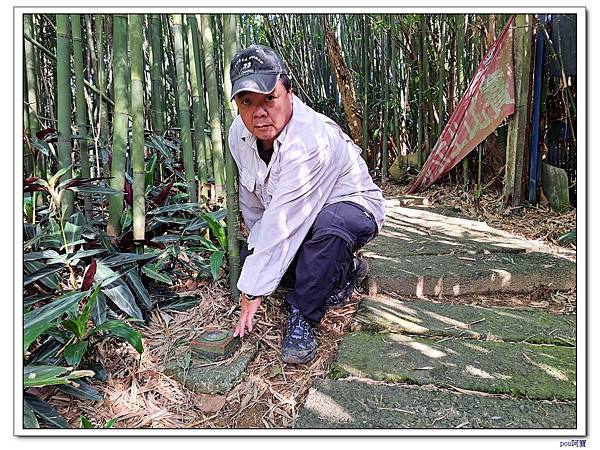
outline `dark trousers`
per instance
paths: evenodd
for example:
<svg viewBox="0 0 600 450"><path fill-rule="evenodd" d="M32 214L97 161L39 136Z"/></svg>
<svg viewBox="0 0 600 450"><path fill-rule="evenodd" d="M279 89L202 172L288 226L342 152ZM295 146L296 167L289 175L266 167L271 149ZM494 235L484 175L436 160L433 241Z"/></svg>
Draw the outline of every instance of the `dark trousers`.
<svg viewBox="0 0 600 450"><path fill-rule="evenodd" d="M351 202L340 202L326 206L321 210L282 279L280 285L291 289L286 296L286 302L299 309L303 316L314 321L319 321L325 313L325 300L348 281L353 267L353 254L377 235L378 229L372 214L361 206ZM244 247L240 251L241 265L252 251Z"/></svg>

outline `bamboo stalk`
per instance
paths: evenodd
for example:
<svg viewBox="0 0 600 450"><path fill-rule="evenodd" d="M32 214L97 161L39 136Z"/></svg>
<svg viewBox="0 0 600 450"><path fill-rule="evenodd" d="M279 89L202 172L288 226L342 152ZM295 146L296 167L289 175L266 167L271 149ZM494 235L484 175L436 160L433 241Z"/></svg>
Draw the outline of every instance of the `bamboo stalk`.
<svg viewBox="0 0 600 450"><path fill-rule="evenodd" d="M208 180L207 176L206 151L206 138L205 127L206 123L205 100L202 78L202 71L201 50L198 33L198 24L195 15L187 15L188 27L188 45L190 64L190 82L192 93L193 121L194 125L194 143L199 179L199 202L204 197L209 197L206 191L206 187Z"/></svg>
<svg viewBox="0 0 600 450"><path fill-rule="evenodd" d="M237 285L240 273L239 242L238 238L239 232L239 200L236 188L237 169L231 153L228 139L225 139L225 146L226 193L227 217L228 252L230 296L233 301L237 301L240 294ZM236 15L224 15L223 20L224 78L223 76L224 93L223 97L224 107L225 129L228 135L233 121L237 113L234 102L230 100L232 88L230 77L230 62L237 51L236 36Z"/></svg>
<svg viewBox="0 0 600 450"><path fill-rule="evenodd" d="M151 51L152 55L151 74L151 98L153 126L154 132L158 135L162 135L165 130L164 105L164 94L162 64L163 55L161 42L162 32L162 23L159 15L153 14L150 19L151 37Z"/></svg>
<svg viewBox="0 0 600 450"><path fill-rule="evenodd" d="M56 52L57 68L57 97L58 139L57 148L59 169L65 168L71 166L72 162L72 155L71 142L72 138L71 127L71 88L70 83L71 79L70 64L69 19L68 15L60 14L56 14L56 30L57 48ZM73 192L69 190L64 190L61 199L61 220L69 219L73 212ZM63 177L63 179L72 178L72 171L70 168Z"/></svg>
<svg viewBox="0 0 600 450"><path fill-rule="evenodd" d="M81 22L79 13L71 15L72 28L73 50L73 55L75 79L75 90L76 118L78 141L80 153L81 175L84 178L90 178L90 158L88 146L88 131L86 102L84 93L83 50L81 31ZM92 218L92 203L91 194L87 193L82 195L84 202L84 210L85 216L88 220Z"/></svg>
<svg viewBox="0 0 600 450"><path fill-rule="evenodd" d="M182 23L182 16L179 14L172 15L173 27L173 35L175 54L176 74L177 78L176 82L177 96L179 107L179 123L181 130L181 144L187 188L188 198L190 202L197 202L197 197L196 182L190 121L190 111L188 99L187 82L187 77L184 54Z"/></svg>
<svg viewBox="0 0 600 450"><path fill-rule="evenodd" d="M203 40L203 47L205 74L208 94L209 114L209 118L211 134L213 171L214 173L216 202L222 201L225 194L224 165L223 162L223 147L221 135L221 125L219 99L214 55L213 38L210 22L210 17L207 15L201 15L201 25Z"/></svg>
<svg viewBox="0 0 600 450"><path fill-rule="evenodd" d="M131 146L131 159L133 175L133 239L138 240L145 240L145 178L144 155L144 82L143 31L143 15L135 14L129 16L129 38L131 53L131 117L132 123ZM143 253L143 246L137 250Z"/></svg>
<svg viewBox="0 0 600 450"><path fill-rule="evenodd" d="M120 192L109 195L109 206L107 230L107 234L112 237L118 236L121 231L121 218L123 211L123 193L125 178L125 168L129 119L129 99L127 95L128 76L127 53L127 31L128 19L126 14L114 14L113 19L113 62L115 107L113 133L111 175L111 187Z"/></svg>

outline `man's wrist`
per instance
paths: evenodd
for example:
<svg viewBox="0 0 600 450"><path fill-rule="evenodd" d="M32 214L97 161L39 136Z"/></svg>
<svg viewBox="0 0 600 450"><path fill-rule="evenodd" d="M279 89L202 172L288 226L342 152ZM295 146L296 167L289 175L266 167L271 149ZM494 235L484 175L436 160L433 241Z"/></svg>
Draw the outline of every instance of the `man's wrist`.
<svg viewBox="0 0 600 450"><path fill-rule="evenodd" d="M250 294L243 293L243 294L246 298L247 300L251 301L255 300L261 296L250 295Z"/></svg>

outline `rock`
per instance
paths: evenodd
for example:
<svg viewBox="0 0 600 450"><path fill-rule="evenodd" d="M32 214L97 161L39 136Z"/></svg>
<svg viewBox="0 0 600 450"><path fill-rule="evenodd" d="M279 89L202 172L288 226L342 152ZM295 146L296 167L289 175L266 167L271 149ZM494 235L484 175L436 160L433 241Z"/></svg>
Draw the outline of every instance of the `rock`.
<svg viewBox="0 0 600 450"><path fill-rule="evenodd" d="M565 170L550 165L542 162L542 183L543 191L551 207L558 212L565 212L570 208L569 193L569 186L568 177Z"/></svg>
<svg viewBox="0 0 600 450"><path fill-rule="evenodd" d="M256 351L256 347L252 346L243 346L235 355L226 362L215 364L207 364L205 360L195 359L192 355L189 367L185 368L185 358L179 358L168 361L164 370L167 375L173 376L176 380L187 388L197 393L216 394L225 394L244 379L246 368L255 355Z"/></svg>

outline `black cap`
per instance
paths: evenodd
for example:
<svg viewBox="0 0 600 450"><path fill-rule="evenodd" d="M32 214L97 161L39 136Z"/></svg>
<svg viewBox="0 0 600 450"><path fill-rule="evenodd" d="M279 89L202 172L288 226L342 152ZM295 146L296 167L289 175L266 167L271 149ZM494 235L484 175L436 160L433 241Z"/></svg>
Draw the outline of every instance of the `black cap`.
<svg viewBox="0 0 600 450"><path fill-rule="evenodd" d="M232 99L240 92L247 91L265 94L272 92L275 88L277 82L281 74L287 74L284 64L279 54L269 47L261 45L254 44L249 47L237 53L233 58L230 65L230 75L232 86Z"/></svg>

